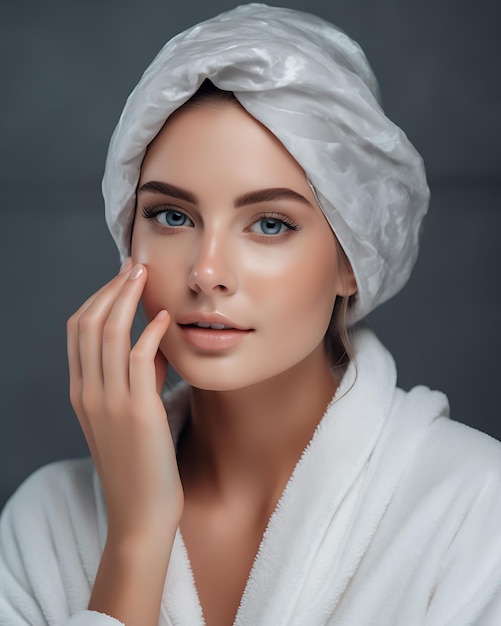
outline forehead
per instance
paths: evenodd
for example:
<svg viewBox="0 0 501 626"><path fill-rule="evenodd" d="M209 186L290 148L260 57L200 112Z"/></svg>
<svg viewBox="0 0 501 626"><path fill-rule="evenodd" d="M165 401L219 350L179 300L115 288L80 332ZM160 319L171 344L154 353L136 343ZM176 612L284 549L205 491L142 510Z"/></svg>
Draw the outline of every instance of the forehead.
<svg viewBox="0 0 501 626"><path fill-rule="evenodd" d="M233 103L212 103L182 108L169 118L160 132L149 146L141 168L140 185L149 180L166 181L190 188L217 187L236 188L242 193L242 186L250 189L268 187L287 186L307 195L309 199L315 201L303 170L292 156L272 133L245 111L241 105Z"/></svg>

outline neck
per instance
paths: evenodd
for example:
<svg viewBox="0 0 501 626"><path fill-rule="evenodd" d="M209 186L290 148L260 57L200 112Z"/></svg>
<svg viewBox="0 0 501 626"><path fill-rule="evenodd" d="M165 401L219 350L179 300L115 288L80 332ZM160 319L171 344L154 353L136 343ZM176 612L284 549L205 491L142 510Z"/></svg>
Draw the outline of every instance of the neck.
<svg viewBox="0 0 501 626"><path fill-rule="evenodd" d="M334 394L337 384L332 375L329 362L323 348L283 374L247 388L221 392L192 389L191 404L191 421L179 445L180 472L185 490L204 491L224 500L236 497L267 501L276 501L315 430Z"/></svg>

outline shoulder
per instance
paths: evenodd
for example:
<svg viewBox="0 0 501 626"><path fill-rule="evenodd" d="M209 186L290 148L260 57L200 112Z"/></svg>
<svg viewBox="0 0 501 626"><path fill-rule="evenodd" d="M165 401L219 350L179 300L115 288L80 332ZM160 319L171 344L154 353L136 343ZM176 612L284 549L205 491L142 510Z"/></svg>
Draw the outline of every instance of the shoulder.
<svg viewBox="0 0 501 626"><path fill-rule="evenodd" d="M364 426L378 411L382 416L378 438L373 457L375 469L389 466L401 476L414 477L423 485L429 480L429 488L435 488L437 484L445 482L451 485L455 480L465 488L470 485L473 492L480 484L484 488L498 483L501 476L501 443L489 436L450 418L447 395L420 385L408 391L398 388L395 364L391 355L368 327L361 326L356 328L354 340L357 367L347 371L345 377L351 385L345 398L348 402L352 395L352 404L357 411L364 415ZM341 384L346 386L344 378Z"/></svg>
<svg viewBox="0 0 501 626"><path fill-rule="evenodd" d="M422 385L407 392L398 391L395 397L396 419L405 419L409 416L420 424L416 438L416 453L413 460L421 467L421 471L426 470L433 473L436 479L455 476L466 484L470 482L480 482L484 485L486 480L498 482L501 477L501 443L492 437L469 426L455 421L449 417L449 406L446 396L440 392L433 391Z"/></svg>
<svg viewBox="0 0 501 626"><path fill-rule="evenodd" d="M391 505L392 513L401 525L418 523L421 536L428 536L430 541L441 542L440 553L451 551L457 554L467 550L469 557L465 562L477 563L489 554L495 559L496 580L501 581L501 460L501 443L489 436L470 427L452 420L448 416L448 406L444 395L422 387L406 392L397 391L390 421L392 425L383 454L399 459L396 483ZM474 545L477 552L470 552Z"/></svg>
<svg viewBox="0 0 501 626"><path fill-rule="evenodd" d="M92 480L95 470L91 457L86 458L72 459L57 461L53 462L41 467L32 473L21 485L15 493L31 492L40 488L51 488L58 487L64 489L77 484L86 484Z"/></svg>
<svg viewBox="0 0 501 626"><path fill-rule="evenodd" d="M28 554L34 557L38 554L45 559L54 554L54 537L58 538L59 545L88 540L98 546L104 520L100 500L100 491L93 463L90 458L55 462L41 468L28 477L6 503L0 519L0 552L6 557L14 555L14 545L18 556Z"/></svg>
<svg viewBox="0 0 501 626"><path fill-rule="evenodd" d="M423 527L423 512L430 521L424 531L430 530L427 540L430 546L440 546L440 567L437 571L434 593L428 609L428 624L481 623L487 625L500 623L501 605L501 443L488 435L466 425L452 420L445 416L439 416L428 424L417 447L406 476L407 501L413 501L415 506L409 508Z"/></svg>
<svg viewBox="0 0 501 626"><path fill-rule="evenodd" d="M6 504L0 518L0 623L11 623L23 616L23 623L41 624L48 615L51 623L66 623L68 615L83 610L87 605L89 592L99 563L105 529L105 517L100 501L100 489L91 459L82 459L54 463L37 470L17 490Z"/></svg>
<svg viewBox="0 0 501 626"><path fill-rule="evenodd" d="M70 615L74 615L75 623L90 623L90 615L85 611L99 562L106 531L106 518L99 484L91 458L52 463L34 472L18 489L6 504L0 518L0 623L46 624L67 624ZM96 623L106 623L100 618L91 620Z"/></svg>
<svg viewBox="0 0 501 626"><path fill-rule="evenodd" d="M426 624L498 624L501 609L501 443L481 432L450 419L447 399L443 394L418 386L407 393L396 388L390 416L375 460L380 490L392 483L381 527L381 546L388 551L388 536L399 549L399 563L405 554L412 565L412 576L419 582L427 580L429 599Z"/></svg>
<svg viewBox="0 0 501 626"><path fill-rule="evenodd" d="M95 500L95 470L91 458L55 462L38 469L25 480L7 502L3 513L8 515L19 514L27 515L31 511L50 516L55 504L59 517L62 512L63 503L73 506L87 506Z"/></svg>

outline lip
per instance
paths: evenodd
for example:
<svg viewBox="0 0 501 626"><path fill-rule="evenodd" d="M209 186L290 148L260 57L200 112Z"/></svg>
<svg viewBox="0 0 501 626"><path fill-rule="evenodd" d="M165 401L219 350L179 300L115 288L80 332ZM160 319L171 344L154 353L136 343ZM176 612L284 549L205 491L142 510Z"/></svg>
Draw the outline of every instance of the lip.
<svg viewBox="0 0 501 626"><path fill-rule="evenodd" d="M213 324L222 324L229 329L240 331L252 331L253 329L236 323L225 315L218 312L206 312L198 311L181 316L176 322L181 326L187 326L195 324L199 322Z"/></svg>
<svg viewBox="0 0 501 626"><path fill-rule="evenodd" d="M223 351L234 347L241 343L247 335L254 331L252 328L247 328L236 323L224 315L216 312L212 313L197 312L192 314L188 314L178 319L177 323L186 342L196 349L204 351ZM223 324L226 328L222 329L206 328L199 327L192 325L198 322L213 324Z"/></svg>

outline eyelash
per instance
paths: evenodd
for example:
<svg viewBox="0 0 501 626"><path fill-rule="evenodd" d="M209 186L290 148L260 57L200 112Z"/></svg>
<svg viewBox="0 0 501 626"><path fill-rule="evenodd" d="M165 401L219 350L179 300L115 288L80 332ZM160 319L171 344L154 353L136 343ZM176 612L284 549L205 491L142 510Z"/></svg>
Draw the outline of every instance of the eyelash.
<svg viewBox="0 0 501 626"><path fill-rule="evenodd" d="M253 217L253 221L251 225L260 221L265 220L275 220L284 224L291 230L298 231L300 228L298 223L290 217L279 213L270 212L266 213L265 212L257 214Z"/></svg>
<svg viewBox="0 0 501 626"><path fill-rule="evenodd" d="M159 214L164 213L170 210L176 212L183 213L184 212L174 206L168 205L161 206L157 206L153 207L147 206L143 207L142 212L143 217L147 219L152 219L159 215Z"/></svg>
<svg viewBox="0 0 501 626"><path fill-rule="evenodd" d="M284 224L289 230L296 231L300 230L300 227L298 223L290 217L279 213L272 212L259 213L253 217L253 221L251 225L263 220L275 220ZM160 214L169 211L174 211L184 215L183 211L174 206L168 205L158 206L153 207L147 206L143 207L142 212L143 217L147 219L154 219ZM270 235L263 235L270 238Z"/></svg>

